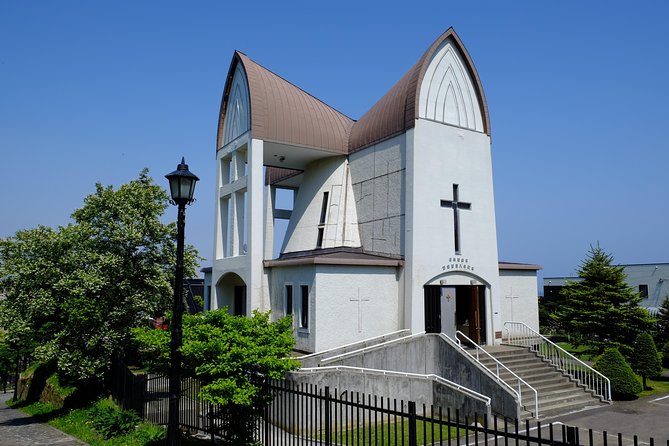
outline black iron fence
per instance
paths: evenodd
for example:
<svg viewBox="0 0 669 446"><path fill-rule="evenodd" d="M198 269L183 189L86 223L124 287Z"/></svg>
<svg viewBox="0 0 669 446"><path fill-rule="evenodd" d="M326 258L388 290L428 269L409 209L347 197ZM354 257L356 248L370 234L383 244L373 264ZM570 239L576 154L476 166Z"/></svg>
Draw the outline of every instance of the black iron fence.
<svg viewBox="0 0 669 446"><path fill-rule="evenodd" d="M611 435L606 432L597 433L558 423L544 423L528 420L521 422L484 414L467 417L456 411L374 396L306 385L293 385L287 382L268 382L263 384L263 390L271 399L271 403L258 412L249 428L254 439L267 446L282 445L290 446L315 445L396 445L407 446L430 445L464 446L481 445L500 446L543 445L566 446L600 446L655 445L654 439L625 438L621 434ZM194 379L183 379L180 403L180 423L183 430L227 443L237 438L233 433L239 418L238 408L208 404L199 397L201 383ZM135 409L147 420L160 425L167 425L169 381L167 377L156 375L143 375L139 378L126 377L114 381L114 394L117 401L126 407Z"/></svg>

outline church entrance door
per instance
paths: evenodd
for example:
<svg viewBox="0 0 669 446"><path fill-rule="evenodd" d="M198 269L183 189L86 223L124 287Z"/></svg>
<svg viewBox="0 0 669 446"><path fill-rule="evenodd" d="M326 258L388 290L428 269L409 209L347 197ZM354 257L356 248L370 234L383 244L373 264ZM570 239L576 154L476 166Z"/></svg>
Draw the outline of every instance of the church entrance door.
<svg viewBox="0 0 669 446"><path fill-rule="evenodd" d="M479 345L484 344L486 338L485 309L485 286L477 286L463 285L453 286L425 285L424 290L425 329L426 333L444 333L451 337L455 337L455 331L457 330L463 333L474 342Z"/></svg>
<svg viewBox="0 0 669 446"><path fill-rule="evenodd" d="M457 330L463 333L478 345L484 344L486 337L486 329L485 316L486 312L485 303L485 286L477 285L471 286L456 286L456 316L455 318Z"/></svg>

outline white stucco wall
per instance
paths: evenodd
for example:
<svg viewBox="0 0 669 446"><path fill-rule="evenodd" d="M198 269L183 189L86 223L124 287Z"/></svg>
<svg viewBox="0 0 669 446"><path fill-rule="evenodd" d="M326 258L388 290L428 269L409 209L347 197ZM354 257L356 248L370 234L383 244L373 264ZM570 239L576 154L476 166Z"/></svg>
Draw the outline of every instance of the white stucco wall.
<svg viewBox="0 0 669 446"><path fill-rule="evenodd" d="M316 249L319 226L324 229L324 235L322 248L341 247L360 247L360 241L357 224L357 215L351 183L348 163L346 156L325 158L310 163L304 171L304 178L297 192L291 218L287 229L282 253L296 252ZM324 192L328 192L329 196L325 224L320 226L320 220Z"/></svg>
<svg viewBox="0 0 669 446"><path fill-rule="evenodd" d="M400 315L397 273L396 267L329 265L304 265L271 268L268 273L271 293L272 314L275 319L285 315L285 285L293 285L293 325L295 332L296 343L295 348L305 352L316 352L395 331L399 329L399 319ZM298 312L301 285L309 285L309 325L307 329L299 327Z"/></svg>
<svg viewBox="0 0 669 446"><path fill-rule="evenodd" d="M286 315L285 308L284 290L286 285L293 285L293 324L296 342L295 349L305 352L315 352L316 344L316 332L314 328L316 321L316 312L317 308L316 301L315 283L316 272L314 266L309 265L305 266L299 266L277 267L268 269L268 273L271 301L272 317L275 319ZM300 289L300 285L307 285L309 289L309 323L307 329L299 328L298 317L298 312L299 302L301 298Z"/></svg>
<svg viewBox="0 0 669 446"><path fill-rule="evenodd" d="M495 332L502 331L499 304L498 263L490 139L487 134L422 119L418 119L414 130L407 133L407 186L406 190L407 216L406 234L407 238L407 295L413 296L407 308L409 327L415 332L423 330L425 325L424 317L423 284L434 283L457 272L461 280L472 280L487 286L486 319L491 324L488 328L486 343L495 343ZM459 201L471 203L471 210L460 210L460 235L461 255L456 255L454 240L454 218L452 209L441 207L441 200L453 200L453 184L459 185Z"/></svg>
<svg viewBox="0 0 669 446"><path fill-rule="evenodd" d="M224 298L220 295L225 288L219 283L226 274L233 273L240 277L247 286L246 314L250 314L252 309L269 310L269 302L263 278L263 267L262 263L264 252L263 225L264 221L263 198L264 181L263 174L263 140L252 139L248 133L217 152L217 197L215 210L216 216L214 244L214 261L212 267L212 294L211 307L215 309L226 305L223 301L230 302L230 296ZM231 156L235 165L233 178L226 178L226 165L220 161ZM235 163L235 153L243 148L245 159ZM228 199L228 212L232 212L232 218L228 218L222 203L224 199ZM235 195L246 193L246 203L242 204L241 200L235 200ZM232 248L226 250L226 244L231 244ZM232 230L227 226L232 225Z"/></svg>
<svg viewBox="0 0 669 446"><path fill-rule="evenodd" d="M316 352L342 345L392 332L399 329L399 303L397 273L397 267L351 266L338 266L322 265L317 268L316 283L316 312L318 316L316 320Z"/></svg>
<svg viewBox="0 0 669 446"><path fill-rule="evenodd" d="M533 329L539 332L538 301L537 271L511 270L500 270L500 274L499 281L501 294L499 299L502 322L512 321L517 322L523 322Z"/></svg>

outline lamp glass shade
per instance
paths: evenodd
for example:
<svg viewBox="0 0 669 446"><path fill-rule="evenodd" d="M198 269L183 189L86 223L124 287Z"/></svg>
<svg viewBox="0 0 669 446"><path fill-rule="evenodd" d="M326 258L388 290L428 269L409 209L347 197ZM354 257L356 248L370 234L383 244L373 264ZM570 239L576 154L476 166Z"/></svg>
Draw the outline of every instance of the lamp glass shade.
<svg viewBox="0 0 669 446"><path fill-rule="evenodd" d="M182 163L178 165L176 170L165 176L169 180L171 198L176 203L188 203L193 200L195 185L199 178L188 170L188 167L182 158Z"/></svg>

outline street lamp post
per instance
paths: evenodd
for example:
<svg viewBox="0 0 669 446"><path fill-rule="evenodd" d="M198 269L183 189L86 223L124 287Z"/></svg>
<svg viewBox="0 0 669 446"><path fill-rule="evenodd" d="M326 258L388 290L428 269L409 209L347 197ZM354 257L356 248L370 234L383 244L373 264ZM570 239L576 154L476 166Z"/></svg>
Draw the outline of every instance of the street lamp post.
<svg viewBox="0 0 669 446"><path fill-rule="evenodd" d="M185 210L186 205L192 203L195 185L199 178L188 170L188 166L183 158L176 170L164 176L169 180L171 199L171 203L178 206L177 235L177 252L173 309L171 328L171 341L170 345L171 359L169 386L169 409L167 439L166 445L179 445L179 405L181 389L181 357L182 335L183 293L183 281Z"/></svg>

